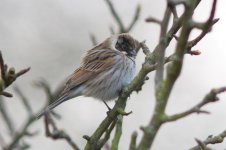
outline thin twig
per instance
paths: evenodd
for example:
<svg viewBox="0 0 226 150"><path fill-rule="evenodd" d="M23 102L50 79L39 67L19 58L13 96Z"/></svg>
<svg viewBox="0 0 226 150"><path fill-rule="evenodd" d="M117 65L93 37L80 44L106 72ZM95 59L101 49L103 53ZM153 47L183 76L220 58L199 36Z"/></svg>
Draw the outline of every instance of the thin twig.
<svg viewBox="0 0 226 150"><path fill-rule="evenodd" d="M51 138L55 140L62 139L66 140L71 147L75 150L79 150L78 146L76 145L74 141L72 141L71 137L66 133L62 130L59 130L57 127L55 123L49 115L50 114L45 114L44 118L44 122L46 131L46 136ZM49 126L52 126L53 128L53 132L50 131Z"/></svg>
<svg viewBox="0 0 226 150"><path fill-rule="evenodd" d="M6 78L5 80L5 73L6 75L5 71L5 67L4 60L2 56L2 52L0 50L0 67L1 73L1 77L5 82Z"/></svg>
<svg viewBox="0 0 226 150"><path fill-rule="evenodd" d="M26 73L30 70L30 66L29 68L24 69L16 73L16 78Z"/></svg>
<svg viewBox="0 0 226 150"><path fill-rule="evenodd" d="M156 18L152 17L149 17L145 19L146 22L155 23L159 25L161 25L161 21Z"/></svg>
<svg viewBox="0 0 226 150"><path fill-rule="evenodd" d="M126 29L125 28L121 20L121 19L115 9L111 1L112 0L105 0L107 4L108 5L112 15L119 27L120 31L120 33L126 32L125 31Z"/></svg>
<svg viewBox="0 0 226 150"><path fill-rule="evenodd" d="M191 41L189 41L187 47L188 51L190 51L192 47L193 47L199 42L204 38L202 37L206 37L204 36L209 33L210 32L208 32L204 30L202 30L202 31L196 38ZM210 27L209 25L208 28L207 30L209 31L212 27L213 25L219 21L219 18L216 19L215 18L213 22Z"/></svg>
<svg viewBox="0 0 226 150"><path fill-rule="evenodd" d="M131 137L130 145L129 150L136 150L136 144L137 136L137 132L134 132Z"/></svg>
<svg viewBox="0 0 226 150"><path fill-rule="evenodd" d="M94 46L98 44L97 40L95 35L91 33L90 36L91 41L93 45Z"/></svg>
<svg viewBox="0 0 226 150"><path fill-rule="evenodd" d="M7 109L5 105L5 103L0 97L0 111L5 122L11 136L15 133L15 127L11 117L10 116L7 111Z"/></svg>
<svg viewBox="0 0 226 150"><path fill-rule="evenodd" d="M219 93L224 92L226 91L226 87L221 87L223 88L215 89L211 90L204 98L201 102L189 109L181 113L176 114L169 116L165 116L163 120L163 122L166 122L175 121L179 119L183 118L191 114L196 113L207 113L208 115L208 112L200 109L207 104L209 104L209 103L218 101L217 94L221 94Z"/></svg>
<svg viewBox="0 0 226 150"><path fill-rule="evenodd" d="M12 150L18 143L22 138L22 137L26 136L27 131L29 126L36 120L36 117L34 116L32 116L30 117L26 120L24 125L21 129L20 131L19 129L13 137L10 144L9 144L3 149L6 150Z"/></svg>
<svg viewBox="0 0 226 150"><path fill-rule="evenodd" d="M33 113L32 109L29 103L27 98L26 97L22 92L20 89L20 87L19 89L16 85L14 88L15 91L18 95L22 101L22 102L24 106L27 111L28 115L32 115Z"/></svg>
<svg viewBox="0 0 226 150"><path fill-rule="evenodd" d="M226 130L225 130L219 134L215 136L211 136L213 135L207 137L207 139L203 141L199 140L202 144L198 144L198 145L190 149L191 150L203 150L201 148L203 147L200 145L206 146L210 144L215 144L222 143L224 140L226 136Z"/></svg>
<svg viewBox="0 0 226 150"><path fill-rule="evenodd" d="M140 15L141 7L139 3L136 8L136 9L133 20L131 22L128 28L127 27L127 32L130 32L131 31L138 20Z"/></svg>

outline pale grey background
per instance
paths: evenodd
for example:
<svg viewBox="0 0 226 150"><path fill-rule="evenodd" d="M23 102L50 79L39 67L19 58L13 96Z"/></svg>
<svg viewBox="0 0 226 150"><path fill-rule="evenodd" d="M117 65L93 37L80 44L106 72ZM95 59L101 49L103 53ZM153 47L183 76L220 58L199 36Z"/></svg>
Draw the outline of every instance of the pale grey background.
<svg viewBox="0 0 226 150"><path fill-rule="evenodd" d="M16 67L19 70L31 65L31 71L16 81L16 83L29 98L34 110L38 110L44 105L45 99L45 94L41 90L34 87L32 83L42 78L46 79L54 90L78 65L85 50L90 49L92 45L89 37L89 33L94 33L100 42L110 35L109 26L112 25L116 27L108 8L103 0L0 0L0 48L8 65ZM220 18L219 24L218 22L212 32L203 39L195 48L202 51L202 55L198 56L186 56L183 71L172 93L167 110L170 114L182 111L189 108L201 100L206 93L213 87L226 86L226 63L225 38L226 22L225 11L226 1L219 0L216 16ZM211 111L212 115L194 115L173 123L166 124L160 129L153 146L152 150L177 150L187 149L195 144L194 137L204 139L211 134L217 134L226 129L226 94L222 94L220 102L206 106L205 109ZM55 110L63 115L63 119L57 122L58 126L66 130L73 138L80 147L84 147L85 141L82 137L84 134L90 135L106 115L106 107L101 103L90 98L80 97L63 104ZM115 6L122 17L125 24L128 24L132 18L136 6L139 2L142 6L141 17L131 34L140 41L145 39L150 49L154 48L157 42L159 34L159 26L145 23L144 19L149 16L162 17L165 6L164 0L159 1L149 0L113 0ZM139 94L133 94L128 102L127 111L133 110L133 114L125 118L123 129L123 134L119 149L127 149L130 136L133 131L139 131L139 138L141 137L141 133L139 129L140 125L146 125L150 119L154 104L153 89L153 72L150 79ZM71 149L65 141L54 141L44 136L44 131L42 118L30 128L31 131L40 130L39 136L27 139L32 145L32 150L49 149L54 149L58 150L67 149ZM18 100L16 95L13 99L5 99L9 112L13 116L15 125L20 128L26 116L26 113ZM203 0L196 12L195 20L200 21L204 21L207 17L209 13L212 0ZM5 124L0 121L0 130L1 134L7 135ZM144 55L140 53L137 60L138 67L139 69L144 59ZM226 143L215 145L214 149L221 150L226 148ZM174 46L170 46L168 51L172 51ZM111 107L115 102L110 102ZM11 87L6 91L12 91ZM194 37L198 32L194 32Z"/></svg>

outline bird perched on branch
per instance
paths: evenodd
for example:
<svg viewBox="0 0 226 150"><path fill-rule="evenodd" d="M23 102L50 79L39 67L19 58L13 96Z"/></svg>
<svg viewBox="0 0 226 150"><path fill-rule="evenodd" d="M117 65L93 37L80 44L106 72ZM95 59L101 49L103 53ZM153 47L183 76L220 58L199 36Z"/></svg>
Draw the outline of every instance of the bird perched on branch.
<svg viewBox="0 0 226 150"><path fill-rule="evenodd" d="M134 76L135 72L135 60L137 52L140 47L140 43L127 33L122 34L114 35L106 39L105 41L88 51L83 59L81 66L72 73L68 78L63 90L58 99L51 104L41 113L36 117L40 118L43 114L47 113L54 108L63 102L75 97L83 95L89 97L93 97L102 101L106 104L106 100L107 101L114 99L118 97L120 92L124 86L131 82Z"/></svg>

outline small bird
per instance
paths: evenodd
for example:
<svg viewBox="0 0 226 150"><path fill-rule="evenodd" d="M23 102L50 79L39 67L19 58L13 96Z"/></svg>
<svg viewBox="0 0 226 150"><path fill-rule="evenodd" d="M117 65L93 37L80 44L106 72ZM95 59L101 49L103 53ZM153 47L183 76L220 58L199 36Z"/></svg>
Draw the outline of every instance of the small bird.
<svg viewBox="0 0 226 150"><path fill-rule="evenodd" d="M100 100L104 102L114 99L118 97L120 92L124 86L131 82L134 77L135 73L135 60L137 52L140 47L140 43L127 33L122 34L114 35L106 39L105 41L88 51L83 59L81 66L77 69L69 76L67 81L58 99L51 104L41 113L37 117L39 118L46 113L50 112L54 108L63 102L75 97L82 96L92 97Z"/></svg>

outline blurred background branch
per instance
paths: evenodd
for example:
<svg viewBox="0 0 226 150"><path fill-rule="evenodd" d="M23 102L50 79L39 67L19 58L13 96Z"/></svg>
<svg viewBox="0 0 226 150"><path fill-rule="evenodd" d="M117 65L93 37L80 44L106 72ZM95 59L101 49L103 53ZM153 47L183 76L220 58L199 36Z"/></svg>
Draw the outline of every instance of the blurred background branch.
<svg viewBox="0 0 226 150"><path fill-rule="evenodd" d="M114 6L114 3L113 5L112 0L105 0L106 3L110 11L112 16L116 23L118 27L118 31L116 33L115 31L113 27L114 26L110 26L110 28L109 29L111 34L112 34L129 33L135 26L138 21L140 17L141 8L140 4L137 4L133 18L128 27L125 27L124 23L123 23L121 18L119 14ZM98 44L97 39L95 35L91 33L90 36L90 40L91 38L92 43L94 46Z"/></svg>
<svg viewBox="0 0 226 150"><path fill-rule="evenodd" d="M213 0L212 8L207 21L199 23L194 21L192 18L196 8L201 1L202 0L181 0L177 1L171 0L167 0L167 3L163 19L159 19L154 17L148 17L145 22L154 23L160 26L160 37L158 43L152 52L144 42L139 43L145 55L145 59L143 64L137 75L134 79L128 86L124 87L116 103L112 109L96 129L93 134L89 136L85 135L84 137L87 141L85 148L86 150L101 149L105 144L105 149L118 150L123 130L123 117L131 114L126 112L125 111L127 100L133 91L139 91L147 79L147 75L152 71L156 71L155 82L155 94L156 102L153 114L148 125L140 127L142 131L141 140L137 143L137 132L132 133L129 149L134 150L138 149L147 150L151 148L157 133L158 133L160 128L164 123L178 120L194 113L209 113L208 111L200 109L207 104L218 100L217 95L220 93L225 91L225 87L212 90L206 95L202 101L193 107L182 112L171 115L166 114L165 109L168 103L168 99L174 85L180 74L183 64L184 54L198 55L201 53L196 50L192 50L194 46L200 42L211 30L214 24L218 22L219 18L214 18L216 9L216 0ZM44 78L42 80L35 82L35 86L42 89L47 97L46 102L40 111L33 113L35 112L29 103L29 99L21 90L18 86L13 87L15 92L21 101L21 103L24 107L28 117L23 122L23 126L18 129L14 126L14 121L9 114L2 97L0 97L0 112L3 117L3 121L6 125L11 138L9 143L5 142L4 136L0 133L0 144L3 150L21 149L27 149L31 146L23 139L28 136L36 136L38 131L30 132L29 128L36 120L36 115L40 113L43 109L55 100L62 89L63 82L54 93L50 87L50 85ZM118 28L115 32L114 26L109 27L111 34L130 32L134 28L140 17L141 7L138 3L131 21L127 27L123 22L123 20L120 16L111 0L105 0L105 1ZM0 51L1 80L0 78L0 95L10 97L13 95L4 90L15 81L19 77L27 72L30 68L22 70L16 73L14 68L8 68L4 61ZM46 136L54 139L63 139L74 149L79 149L76 144L69 135L62 130L59 130L54 121L54 119L49 116L45 116L44 124L45 126ZM198 145L191 150L201 149L209 144L221 143L225 137L225 130L222 133L214 137L210 136L204 141L198 140ZM176 44L175 52L167 56L165 52L168 46L170 45L173 38L175 38L177 43ZM194 28L201 30L201 33L192 40L189 40L189 36ZM185 9L182 15L178 15L177 9L178 5L183 5ZM97 45L98 41L95 35L91 33L90 38L93 45ZM111 145L106 144L109 140L113 131L115 131ZM60 115L54 112L50 113L56 118L59 119ZM170 23L170 17L173 17L173 24ZM53 128L52 133L50 128Z"/></svg>

